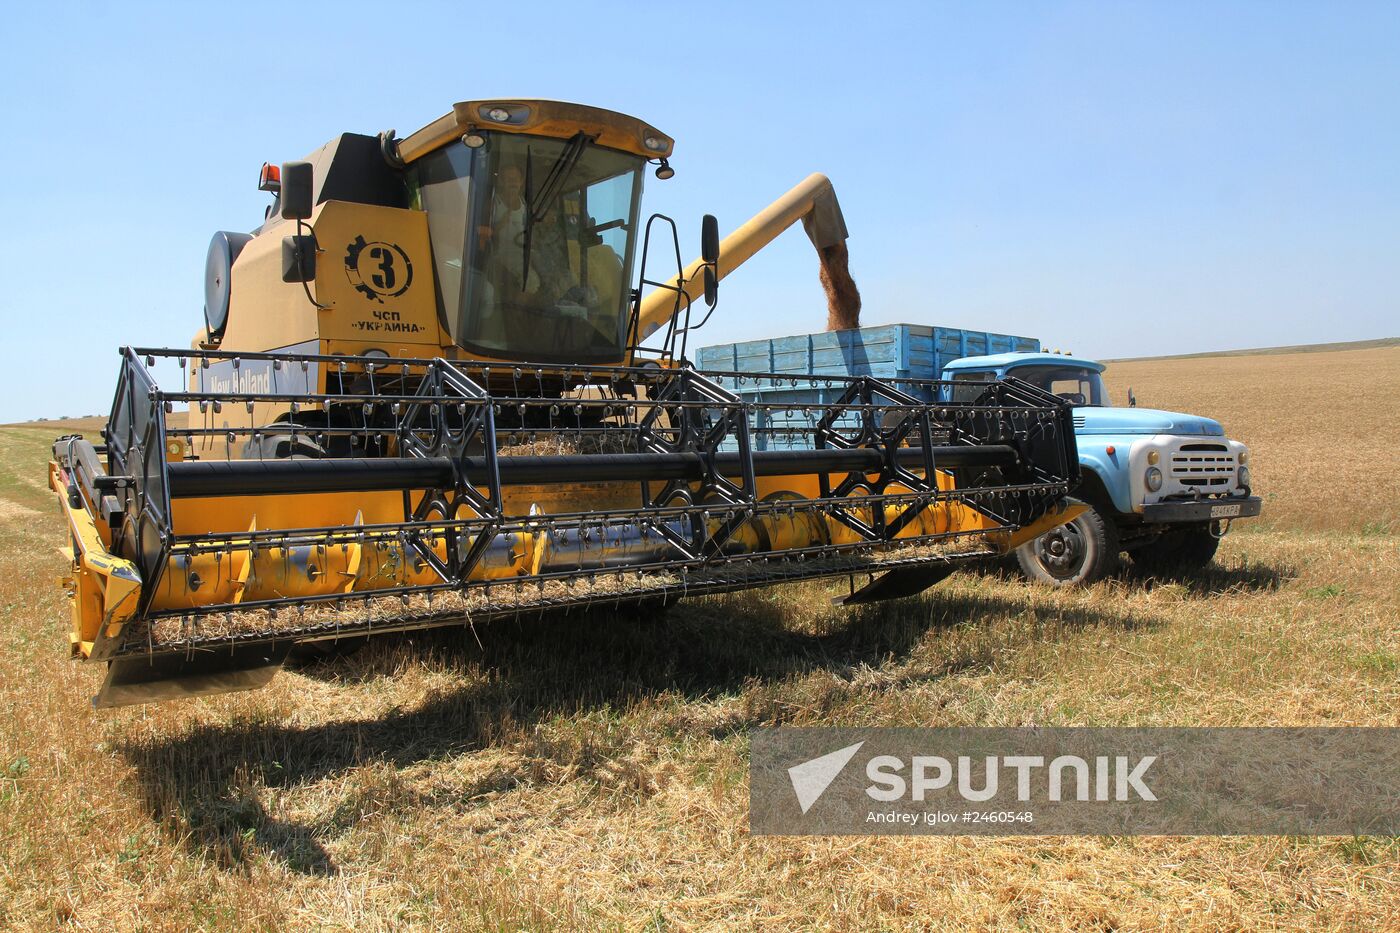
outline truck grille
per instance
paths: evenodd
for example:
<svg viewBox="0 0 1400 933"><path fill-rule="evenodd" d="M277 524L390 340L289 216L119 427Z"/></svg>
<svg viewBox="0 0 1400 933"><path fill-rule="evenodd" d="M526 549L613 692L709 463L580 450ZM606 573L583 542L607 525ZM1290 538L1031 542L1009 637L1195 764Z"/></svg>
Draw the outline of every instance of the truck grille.
<svg viewBox="0 0 1400 933"><path fill-rule="evenodd" d="M1182 445L1170 455L1170 477L1182 486L1196 489L1229 486L1234 480L1237 466L1235 457L1223 443L1190 443Z"/></svg>

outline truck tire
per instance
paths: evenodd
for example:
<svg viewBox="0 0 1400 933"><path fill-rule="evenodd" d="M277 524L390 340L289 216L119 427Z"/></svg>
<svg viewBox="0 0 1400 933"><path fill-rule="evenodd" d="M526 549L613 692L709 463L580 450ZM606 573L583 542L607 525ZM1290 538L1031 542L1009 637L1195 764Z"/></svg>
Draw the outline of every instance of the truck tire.
<svg viewBox="0 0 1400 933"><path fill-rule="evenodd" d="M1092 506L1072 521L1016 549L1016 558L1023 574L1031 581L1058 587L1086 585L1108 576L1119 566L1119 540L1116 527Z"/></svg>
<svg viewBox="0 0 1400 933"><path fill-rule="evenodd" d="M1210 523L1202 522L1166 531L1155 540L1131 550L1134 566L1145 572L1189 571L1202 569L1211 563L1219 546L1219 538L1212 534Z"/></svg>

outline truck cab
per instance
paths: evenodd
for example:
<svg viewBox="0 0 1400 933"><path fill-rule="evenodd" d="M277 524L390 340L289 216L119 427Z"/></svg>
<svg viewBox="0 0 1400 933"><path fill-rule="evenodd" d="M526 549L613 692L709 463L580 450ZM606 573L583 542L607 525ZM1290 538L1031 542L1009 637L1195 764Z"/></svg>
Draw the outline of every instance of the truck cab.
<svg viewBox="0 0 1400 933"><path fill-rule="evenodd" d="M956 359L945 364L942 376L952 383L944 389L950 400L974 400L980 393L979 384L1010 378L1027 381L1070 402L1083 478L1079 496L1092 507L1078 519L1019 548L1016 560L1029 578L1059 586L1091 582L1113 572L1125 550L1136 565L1150 572L1208 565L1232 520L1259 515L1262 501L1251 493L1248 447L1227 437L1220 422L1195 415L1136 407L1114 407L1102 379L1105 363L1058 353L1010 352Z"/></svg>

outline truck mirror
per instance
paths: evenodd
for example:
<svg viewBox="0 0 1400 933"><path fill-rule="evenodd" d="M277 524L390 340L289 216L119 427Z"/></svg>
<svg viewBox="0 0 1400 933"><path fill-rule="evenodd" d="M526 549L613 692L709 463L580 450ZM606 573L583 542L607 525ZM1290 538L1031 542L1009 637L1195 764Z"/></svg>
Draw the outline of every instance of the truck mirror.
<svg viewBox="0 0 1400 933"><path fill-rule="evenodd" d="M702 260L706 263L712 264L717 262L719 255L719 241L717 220L713 215L707 214L702 217L701 250Z"/></svg>
<svg viewBox="0 0 1400 933"><path fill-rule="evenodd" d="M705 265L703 268L703 281L704 301L708 307L713 308L717 301L717 287L718 283L713 265Z"/></svg>
<svg viewBox="0 0 1400 933"><path fill-rule="evenodd" d="M1135 396L1131 387L1129 387L1127 392L1128 398L1128 403L1129 407L1137 407L1137 401Z"/></svg>
<svg viewBox="0 0 1400 933"><path fill-rule="evenodd" d="M306 220L310 218L313 206L313 168L310 162L301 161L283 163L281 170L280 212L283 219L298 220Z"/></svg>

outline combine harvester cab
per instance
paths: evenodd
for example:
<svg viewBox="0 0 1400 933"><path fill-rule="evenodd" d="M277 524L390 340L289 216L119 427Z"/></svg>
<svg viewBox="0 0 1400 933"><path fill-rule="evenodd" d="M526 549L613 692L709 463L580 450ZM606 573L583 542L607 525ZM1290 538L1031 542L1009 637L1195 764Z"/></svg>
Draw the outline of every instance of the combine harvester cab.
<svg viewBox="0 0 1400 933"><path fill-rule="evenodd" d="M117 394L100 444L74 436L56 442L49 476L72 533L73 656L109 663L99 707L261 686L274 675L295 645L588 606L619 607L821 577L851 576L849 604L913 594L941 580L958 561L1005 552L1074 516L1063 501L1079 480L1070 409L1054 396L1012 379L991 385L974 403L930 404L939 384L896 385L871 377L808 377L822 398L793 420L788 403L745 400L723 384L737 378L796 384L801 376L700 372L682 360L693 290L712 306L717 279L800 218L827 262L844 260L844 228L824 177L801 185L720 245L708 224L703 259L658 288L646 299L616 284L633 260L641 166L650 155L666 167L670 141L632 119L570 104L466 104L403 142L383 134L363 175L407 177L403 199L346 181L346 159L367 157L368 145L338 143L315 206L303 167L284 166L281 213L250 239L215 237L207 327L190 350L124 349ZM455 226L446 215L454 164L491 204L487 181L508 175L490 154L499 138L477 124L481 114L513 121L509 133L557 142L496 147L524 153L525 228L505 237L511 218L462 201ZM488 235L462 223L461 211L496 221L495 243L509 247L502 268L478 262ZM530 256L532 246L576 281L551 291ZM606 196L623 220L603 218L597 185L624 185ZM156 372L181 372L181 386L158 386ZM335 199L373 190L376 204ZM448 155L415 173L413 165L442 150ZM569 359L530 360L552 346ZM660 353L641 342L659 334ZM461 260L443 259L451 242Z"/></svg>

